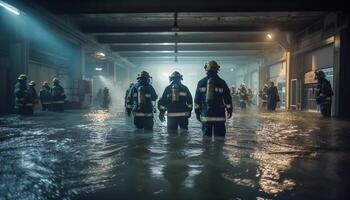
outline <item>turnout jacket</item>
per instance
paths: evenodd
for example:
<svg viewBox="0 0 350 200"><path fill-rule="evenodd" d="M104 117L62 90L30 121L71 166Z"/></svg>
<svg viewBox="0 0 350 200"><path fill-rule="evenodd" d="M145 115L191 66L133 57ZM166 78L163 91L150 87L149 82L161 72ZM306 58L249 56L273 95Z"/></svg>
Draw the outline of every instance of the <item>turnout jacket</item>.
<svg viewBox="0 0 350 200"><path fill-rule="evenodd" d="M64 95L64 90L62 86L58 84L56 85L54 85L51 90L52 98L52 103L64 103L64 101L66 97L65 93Z"/></svg>
<svg viewBox="0 0 350 200"><path fill-rule="evenodd" d="M43 86L40 91L40 100L42 104L50 104L51 102L51 95L50 90L52 89L48 86Z"/></svg>
<svg viewBox="0 0 350 200"><path fill-rule="evenodd" d="M162 96L158 102L158 107L159 111L165 113L167 110L167 116L170 117L182 117L184 116L189 117L191 112L192 112L193 106L193 101L192 96L188 88L180 82L173 82L168 86L166 87L164 91Z"/></svg>
<svg viewBox="0 0 350 200"><path fill-rule="evenodd" d="M28 89L26 84L21 82L17 82L15 85L14 93L15 95L15 107L17 108L21 106L26 106L26 104L32 104L32 102L30 102L28 96L29 98L28 90L26 89Z"/></svg>
<svg viewBox="0 0 350 200"><path fill-rule="evenodd" d="M127 103L127 107L131 107L135 117L153 117L153 109L154 107L153 102L157 100L158 97L152 85L147 82L139 81L133 87L130 91L128 96Z"/></svg>
<svg viewBox="0 0 350 200"><path fill-rule="evenodd" d="M226 118L225 111L232 113L232 98L230 94L230 91L225 81L219 77L216 73L208 73L208 75L204 78L199 81L197 87L195 97L195 111L196 115L201 115L201 122L225 122ZM214 86L212 89L208 85L209 78ZM211 100L208 99L208 95L212 95Z"/></svg>
<svg viewBox="0 0 350 200"><path fill-rule="evenodd" d="M331 97L333 96L333 93L330 82L327 79L323 78L319 80L318 81L316 89L316 94L315 96L317 104L321 104L327 102L327 101L331 101Z"/></svg>

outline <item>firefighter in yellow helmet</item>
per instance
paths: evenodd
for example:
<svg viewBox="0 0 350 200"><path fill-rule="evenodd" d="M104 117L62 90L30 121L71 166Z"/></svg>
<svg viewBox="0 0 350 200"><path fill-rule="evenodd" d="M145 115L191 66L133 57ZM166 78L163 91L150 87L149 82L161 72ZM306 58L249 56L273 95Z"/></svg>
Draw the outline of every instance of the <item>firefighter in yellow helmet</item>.
<svg viewBox="0 0 350 200"><path fill-rule="evenodd" d="M44 81L42 85L42 87L40 91L40 103L41 101L42 109L43 111L47 111L51 110L52 97L51 94L51 89L48 82L46 81Z"/></svg>
<svg viewBox="0 0 350 200"><path fill-rule="evenodd" d="M151 77L147 71L143 71L138 75L137 82L133 87L129 93L127 101L127 106L131 107L134 117L134 123L136 128L141 129L152 130L154 125L153 118L153 112L155 112L155 102L158 97L153 87L150 83Z"/></svg>
<svg viewBox="0 0 350 200"><path fill-rule="evenodd" d="M27 107L30 106L29 96L27 84L27 77L25 74L21 74L18 78L17 80L18 80L16 84L15 85L14 93L15 95L15 109L17 113L17 114L24 115L29 115Z"/></svg>
<svg viewBox="0 0 350 200"><path fill-rule="evenodd" d="M189 90L186 86L181 83L181 80L183 80L183 76L178 72L174 71L169 78L171 84L167 86L162 96L158 102L158 108L160 112L159 117L160 121L165 121L165 112L167 112L167 126L169 131L173 130L177 130L178 126L184 130L188 130L188 118L190 118L193 107L193 103L192 96Z"/></svg>
<svg viewBox="0 0 350 200"><path fill-rule="evenodd" d="M52 100L52 105L51 103L52 109L52 111L57 112L64 112L64 103L66 96L64 92L64 90L62 86L61 86L58 78L54 78L53 81L53 86L51 90Z"/></svg>
<svg viewBox="0 0 350 200"><path fill-rule="evenodd" d="M199 81L197 87L194 102L195 100L195 109L196 117L202 124L202 128L204 135L210 137L214 134L214 136L224 137L226 132L225 122L226 120L226 112L227 114L227 118L231 118L233 109L232 106L232 99L230 94L230 90L225 81L218 76L218 72L220 67L216 61L210 61L203 67L207 72L207 76Z"/></svg>

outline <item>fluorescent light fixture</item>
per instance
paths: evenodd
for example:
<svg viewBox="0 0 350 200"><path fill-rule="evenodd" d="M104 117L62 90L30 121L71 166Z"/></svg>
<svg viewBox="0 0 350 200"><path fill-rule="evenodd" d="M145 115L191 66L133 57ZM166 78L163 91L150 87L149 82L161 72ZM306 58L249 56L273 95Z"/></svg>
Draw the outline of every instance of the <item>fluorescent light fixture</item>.
<svg viewBox="0 0 350 200"><path fill-rule="evenodd" d="M18 9L7 3L4 3L6 2L0 0L0 6L4 8L12 13L16 15L20 15L20 13L19 9Z"/></svg>
<svg viewBox="0 0 350 200"><path fill-rule="evenodd" d="M105 53L101 52L97 52L96 55L98 56L105 57L106 56Z"/></svg>
<svg viewBox="0 0 350 200"><path fill-rule="evenodd" d="M272 39L273 38L272 34L268 33L267 36L268 39Z"/></svg>
<svg viewBox="0 0 350 200"><path fill-rule="evenodd" d="M96 67L95 70L97 71L101 71L104 70L100 67Z"/></svg>

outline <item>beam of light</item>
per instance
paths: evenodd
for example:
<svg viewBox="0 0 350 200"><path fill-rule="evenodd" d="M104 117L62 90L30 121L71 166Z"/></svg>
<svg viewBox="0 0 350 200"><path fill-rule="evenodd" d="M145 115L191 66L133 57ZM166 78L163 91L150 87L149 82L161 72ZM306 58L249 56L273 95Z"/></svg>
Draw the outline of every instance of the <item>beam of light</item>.
<svg viewBox="0 0 350 200"><path fill-rule="evenodd" d="M267 38L271 40L273 38L272 34L268 33L267 36Z"/></svg>
<svg viewBox="0 0 350 200"><path fill-rule="evenodd" d="M0 6L4 8L12 13L16 15L20 15L20 10L9 4L5 3L5 2L0 0Z"/></svg>
<svg viewBox="0 0 350 200"><path fill-rule="evenodd" d="M97 71L101 71L104 70L100 67L96 67L95 70Z"/></svg>

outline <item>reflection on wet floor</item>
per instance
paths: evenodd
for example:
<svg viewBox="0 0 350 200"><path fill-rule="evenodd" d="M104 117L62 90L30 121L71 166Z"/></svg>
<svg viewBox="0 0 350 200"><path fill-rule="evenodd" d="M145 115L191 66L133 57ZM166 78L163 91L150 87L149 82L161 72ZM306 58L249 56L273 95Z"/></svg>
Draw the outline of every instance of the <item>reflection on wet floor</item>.
<svg viewBox="0 0 350 200"><path fill-rule="evenodd" d="M350 160L349 154L350 148L350 124L346 121L323 118L311 113L291 113L243 112L235 114L234 118L228 122L228 133L226 139L210 139L202 137L199 123L191 119L189 132L166 133L166 125L156 121L153 133L135 130L130 119L122 112L91 111L93 112L42 113L32 117L4 116L0 118L0 199L213 199L345 199L347 191L347 178L349 178Z"/></svg>

